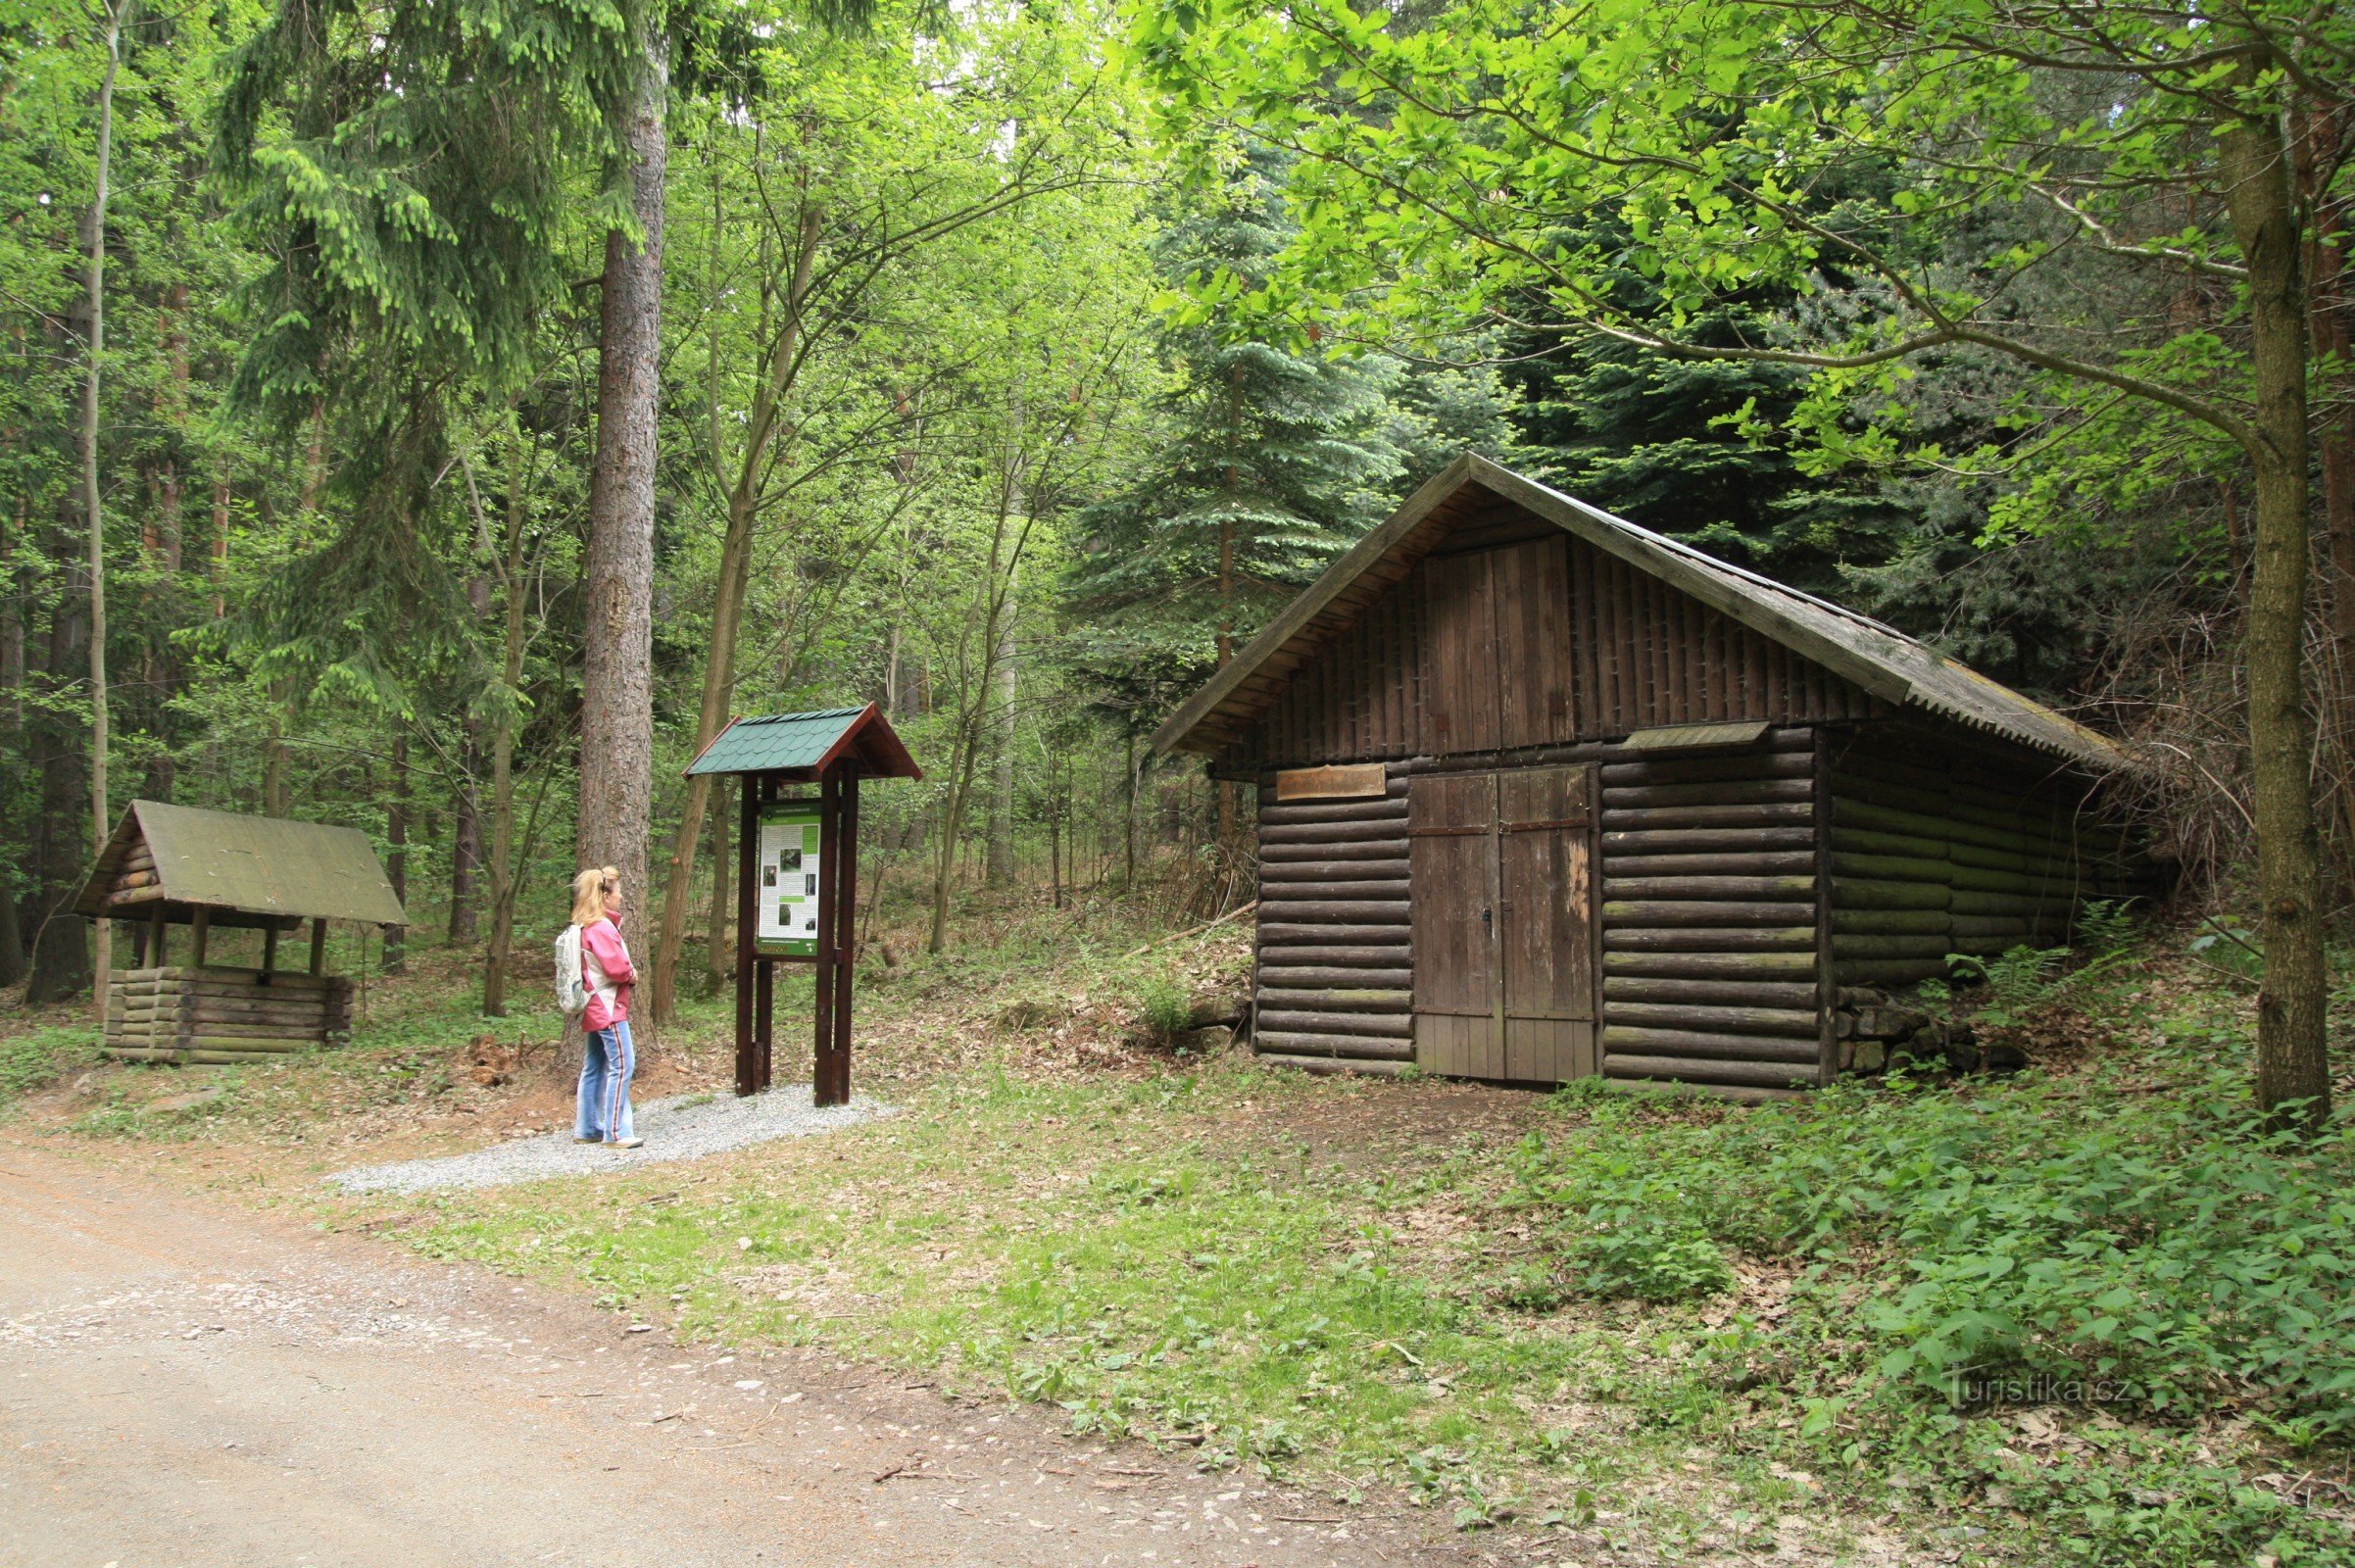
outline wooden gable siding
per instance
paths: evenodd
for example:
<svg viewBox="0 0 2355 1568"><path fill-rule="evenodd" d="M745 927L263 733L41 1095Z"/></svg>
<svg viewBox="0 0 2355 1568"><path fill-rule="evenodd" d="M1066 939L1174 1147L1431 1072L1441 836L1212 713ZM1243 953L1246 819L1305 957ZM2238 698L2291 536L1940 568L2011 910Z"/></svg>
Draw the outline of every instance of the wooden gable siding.
<svg viewBox="0 0 2355 1568"><path fill-rule="evenodd" d="M1685 723L1759 720L1790 726L1884 716L1889 709L1857 686L1633 565L1559 531L1516 540L1512 517L1474 513L1429 556L1371 600L1292 673L1257 729L1226 755L1227 766L1255 769L1326 761L1459 755L1616 738L1639 729Z"/></svg>
<svg viewBox="0 0 2355 1568"><path fill-rule="evenodd" d="M1409 757L1419 748L1423 700L1423 598L1419 576L1389 588L1290 680L1270 710L1265 733L1288 737L1288 757L1365 760Z"/></svg>

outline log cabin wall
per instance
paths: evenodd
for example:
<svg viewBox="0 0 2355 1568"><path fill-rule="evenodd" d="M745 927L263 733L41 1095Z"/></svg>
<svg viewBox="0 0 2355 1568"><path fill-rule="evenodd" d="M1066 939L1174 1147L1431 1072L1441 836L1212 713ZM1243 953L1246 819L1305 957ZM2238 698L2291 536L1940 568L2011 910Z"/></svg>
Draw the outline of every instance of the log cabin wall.
<svg viewBox="0 0 2355 1568"><path fill-rule="evenodd" d="M1394 776L1378 798L1277 804L1271 788L1262 790L1258 833L1260 870L1253 1038L1257 1054L1278 1063L1317 1070L1352 1069L1394 1073L1413 1058L1413 956L1409 923L1407 780Z"/></svg>
<svg viewBox="0 0 2355 1568"><path fill-rule="evenodd" d="M1222 759L1222 770L1240 774L1327 762L1452 756L1614 738L1644 728L1690 723L1757 720L1786 724L1865 719L1887 713L1887 707L1845 680L1652 576L1534 517L1515 513L1545 536L1492 542L1516 530L1494 518L1455 533L1292 674L1259 724Z"/></svg>
<svg viewBox="0 0 2355 1568"><path fill-rule="evenodd" d="M1872 1019L1889 991L1945 975L1947 955L1993 956L2023 945L2048 947L2068 941L2084 902L2149 898L2162 890L2159 870L2115 829L2090 818L2085 784L2049 766L2018 760L1909 725L1869 726L1829 738L1823 764L1827 788L1828 941L1836 971L1843 1066L1858 1064L1858 1045L1875 1037Z"/></svg>
<svg viewBox="0 0 2355 1568"><path fill-rule="evenodd" d="M1822 1079L1826 1037L1820 968L1814 732L1805 726L1770 729L1757 745L1735 752L1693 752L1606 762L1601 770L1601 867L1602 1074L1615 1079L1662 1079L1703 1085L1742 1098L1780 1097Z"/></svg>

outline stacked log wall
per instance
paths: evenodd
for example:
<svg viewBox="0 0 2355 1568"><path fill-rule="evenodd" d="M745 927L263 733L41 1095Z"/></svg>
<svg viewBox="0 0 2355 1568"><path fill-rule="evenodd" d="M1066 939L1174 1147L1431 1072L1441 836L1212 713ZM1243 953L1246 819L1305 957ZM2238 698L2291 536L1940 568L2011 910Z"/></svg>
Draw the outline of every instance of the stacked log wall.
<svg viewBox="0 0 2355 1568"><path fill-rule="evenodd" d="M1253 1048L1264 1060L1318 1071L1353 1070L1395 1073L1413 1058L1413 954L1409 919L1407 781L1394 776L1380 798L1278 803L1263 785L1258 833L1260 884L1254 993Z"/></svg>
<svg viewBox="0 0 2355 1568"><path fill-rule="evenodd" d="M110 979L105 1050L123 1058L199 1062L242 1061L313 1048L349 1035L352 986L340 977L275 973L265 978L260 971L220 966L167 966L116 972Z"/></svg>
<svg viewBox="0 0 2355 1568"><path fill-rule="evenodd" d="M1810 728L1773 729L1754 747L1610 761L1601 766L1600 867L1602 1074L1615 1080L1676 1080L1742 1098L1780 1098L1820 1081L1825 1034L1820 979L1814 739Z"/></svg>
<svg viewBox="0 0 2355 1568"><path fill-rule="evenodd" d="M2098 819L2087 807L2085 784L1940 744L1913 730L1874 727L1843 735L1828 749L1829 946L1840 987L1840 1034L1853 1033L1856 1010L1879 1000L1875 992L1946 975L1949 955L1994 956L2019 946L2049 947L2070 941L2078 914L2088 901L2149 898L2161 890L2156 869L2119 829Z"/></svg>

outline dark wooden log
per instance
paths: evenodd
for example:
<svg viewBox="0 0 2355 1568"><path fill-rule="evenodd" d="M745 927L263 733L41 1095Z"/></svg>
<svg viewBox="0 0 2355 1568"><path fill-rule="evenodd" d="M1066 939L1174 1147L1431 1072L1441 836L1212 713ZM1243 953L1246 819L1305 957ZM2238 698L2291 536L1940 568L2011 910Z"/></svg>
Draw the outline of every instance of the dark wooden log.
<svg viewBox="0 0 2355 1568"><path fill-rule="evenodd" d="M1605 926L1694 927L1750 925L1788 927L1795 914L1790 903L1661 900L1605 902L1601 911Z"/></svg>
<svg viewBox="0 0 2355 1568"><path fill-rule="evenodd" d="M1819 1020L1811 999L1809 1004L1799 1008L1686 1004L1660 1004L1609 1001L1605 1006L1605 1021L1613 1030L1623 1026L1688 1030L1717 1034L1742 1035L1760 1034L1816 1037Z"/></svg>
<svg viewBox="0 0 2355 1568"><path fill-rule="evenodd" d="M1254 998L1259 1008L1292 1011L1312 1011L1322 1013L1402 1013L1412 1011L1412 991L1406 988L1344 988L1308 989L1263 984ZM1272 1011L1262 1010L1261 1017L1274 1016Z"/></svg>
<svg viewBox="0 0 2355 1568"><path fill-rule="evenodd" d="M1303 823L1349 822L1403 822L1407 814L1407 801L1404 796L1368 798L1359 800L1263 804L1258 808L1258 820L1262 826L1295 825Z"/></svg>
<svg viewBox="0 0 2355 1568"><path fill-rule="evenodd" d="M1263 861L1259 868L1259 880L1263 888L1286 884L1356 879L1397 880L1407 878L1410 872L1410 862L1401 843L1400 852L1396 858L1335 860L1288 861Z"/></svg>
<svg viewBox="0 0 2355 1568"><path fill-rule="evenodd" d="M1349 843L1300 844L1262 844L1258 852L1263 868L1286 863L1398 859L1407 853L1403 838L1387 838Z"/></svg>
<svg viewBox="0 0 2355 1568"><path fill-rule="evenodd" d="M1775 1087L1811 1084L1815 1073L1816 1042L1765 1041L1747 1037L1733 1037L1750 1045L1772 1044L1781 1054L1767 1059L1703 1054L1713 1045L1708 1036L1687 1036L1657 1041L1658 1051L1643 1052L1607 1046L1602 1065L1605 1075L1614 1078L1649 1078L1698 1082L1724 1082ZM1661 1054L1673 1047L1676 1054Z"/></svg>
<svg viewBox="0 0 2355 1568"><path fill-rule="evenodd" d="M1296 945L1316 950L1320 962L1351 961L1334 956L1351 950L1367 964L1396 964L1404 957L1412 936L1409 925L1397 925L1263 922L1257 927L1261 944L1280 946Z"/></svg>
<svg viewBox="0 0 2355 1568"><path fill-rule="evenodd" d="M1812 805L1803 802L1755 806L1734 805L1709 805L1605 809L1600 824L1605 833L1711 828L1716 829L1808 827L1812 817Z"/></svg>
<svg viewBox="0 0 2355 1568"><path fill-rule="evenodd" d="M1606 876L1613 878L1712 876L1762 877L1781 875L1812 876L1814 857L1810 850L1800 849L1775 852L1658 855L1614 854L1606 850L1603 861Z"/></svg>
<svg viewBox="0 0 2355 1568"><path fill-rule="evenodd" d="M1953 869L1952 885L1958 889L1981 891L2010 892L2074 899L2087 886L2087 879L2076 873L2074 868L2064 865L2039 873L1990 869L1958 864Z"/></svg>
<svg viewBox="0 0 2355 1568"><path fill-rule="evenodd" d="M1606 976L1709 978L1743 981L1784 977L1808 977L1814 975L1819 957L1811 947L1806 951L1755 953L1641 953L1605 952L1602 964Z"/></svg>
<svg viewBox="0 0 2355 1568"><path fill-rule="evenodd" d="M1393 990L1412 988L1412 969L1405 964L1406 953L1396 949L1372 950L1388 956L1390 965L1283 961L1318 951L1305 949L1273 949L1261 956L1259 974L1263 985L1285 988L1315 989L1332 987Z"/></svg>
<svg viewBox="0 0 2355 1568"><path fill-rule="evenodd" d="M1398 830L1401 818L1395 817L1377 822L1355 821L1263 825L1258 833L1262 847L1285 846L1309 846L1363 843L1369 841L1388 844L1397 842L1400 835Z"/></svg>
<svg viewBox="0 0 2355 1568"><path fill-rule="evenodd" d="M1253 1027L1263 1036L1270 1038L1287 1033L1332 1034L1363 1038L1412 1038L1414 1021L1408 1013L1347 1013L1312 1010L1308 1011L1265 1011L1256 1016Z"/></svg>
<svg viewBox="0 0 2355 1568"><path fill-rule="evenodd" d="M1364 881L1332 879L1263 881L1260 891L1262 907L1286 906L1305 901L1394 901L1406 899L1410 890L1407 878Z"/></svg>
<svg viewBox="0 0 2355 1568"><path fill-rule="evenodd" d="M1906 984L1946 975L1947 965L1941 958L1871 959L1840 958L1835 963L1835 979L1840 984Z"/></svg>
<svg viewBox="0 0 2355 1568"><path fill-rule="evenodd" d="M1813 875L1773 876L1608 877L1604 883L1604 898L1610 901L1641 900L1768 900L1812 901L1814 890Z"/></svg>
<svg viewBox="0 0 2355 1568"><path fill-rule="evenodd" d="M1813 782L1803 778L1636 786L1604 789L1601 796L1606 810L1678 808L1752 806L1809 801Z"/></svg>
<svg viewBox="0 0 2355 1568"><path fill-rule="evenodd" d="M1950 907L1951 891L1944 886L1933 884L1853 879L1836 879L1830 892L1834 907L1843 909L1931 909Z"/></svg>
<svg viewBox="0 0 2355 1568"><path fill-rule="evenodd" d="M1805 751L1762 753L1701 753L1606 763L1598 769L1601 781L1606 788L1640 785L1732 781L1747 782L1808 776L1813 760Z"/></svg>
<svg viewBox="0 0 2355 1568"><path fill-rule="evenodd" d="M1254 1049L1264 1053L1270 1051L1310 1055L1341 1056L1398 1061L1413 1059L1413 1044L1410 1039L1260 1030L1254 1029Z"/></svg>
<svg viewBox="0 0 2355 1568"><path fill-rule="evenodd" d="M1945 909L1873 909L1835 908L1830 913L1831 931L1875 935L1942 933L1950 929L1950 916Z"/></svg>
<svg viewBox="0 0 2355 1568"><path fill-rule="evenodd" d="M1660 856L1726 853L1739 854L1810 850L1814 835L1809 827L1677 829L1603 833L1599 842L1603 856Z"/></svg>
<svg viewBox="0 0 2355 1568"><path fill-rule="evenodd" d="M1339 1057L1290 1054L1274 1052L1263 1051L1255 1053L1256 1060L1268 1066L1287 1068L1321 1075L1335 1075L1355 1073L1379 1076L1398 1076L1409 1063L1408 1059L1385 1060L1347 1056Z"/></svg>
<svg viewBox="0 0 2355 1568"><path fill-rule="evenodd" d="M1812 925L1788 925L1748 928L1700 926L1681 927L1605 926L1602 945L1608 951L1690 952L1723 952L1814 951L1816 933ZM1788 918L1789 906L1778 906Z"/></svg>
<svg viewBox="0 0 2355 1568"><path fill-rule="evenodd" d="M2039 855L2050 852L2047 842L2028 840L2019 835L1949 818L1939 817L1839 794L1835 787L1835 832L1843 827L1940 839L1950 843L1967 843L2017 854Z"/></svg>
<svg viewBox="0 0 2355 1568"><path fill-rule="evenodd" d="M1409 905L1403 898L1392 900L1297 900L1265 907L1268 916L1290 922L1328 921L1338 924L1403 925L1409 920ZM1265 931L1271 927L1263 923L1260 930Z"/></svg>
<svg viewBox="0 0 2355 1568"><path fill-rule="evenodd" d="M2028 917L2011 915L1995 916L1969 915L1965 916L1949 916L1949 932L1957 938L1996 935L2027 936L2036 928Z"/></svg>
<svg viewBox="0 0 2355 1568"><path fill-rule="evenodd" d="M1907 881L1945 885L1956 867L1943 858L1871 855L1835 851L1831 858L1834 874L1839 877Z"/></svg>
<svg viewBox="0 0 2355 1568"><path fill-rule="evenodd" d="M1832 846L1835 851L1854 854L1902 856L1938 860L1950 858L1953 846L1947 839L1881 831L1841 825L1836 822L1832 830Z"/></svg>
<svg viewBox="0 0 2355 1568"><path fill-rule="evenodd" d="M1640 976L1606 972L1604 991L1606 1003L1699 1004L1770 1006L1806 1009L1812 1019L1817 989L1812 979L1787 981L1761 978L1708 979Z"/></svg>
<svg viewBox="0 0 2355 1568"><path fill-rule="evenodd" d="M2063 895L2040 897L2019 894L1987 892L1957 889L1952 892L1949 907L1955 913L1987 915L2022 913L2032 915L2056 910L2066 912L2075 902Z"/></svg>
<svg viewBox="0 0 2355 1568"><path fill-rule="evenodd" d="M1922 935L1890 935L1881 936L1834 933L1833 942L1836 957L1940 957L1954 949L1951 937L1945 934Z"/></svg>

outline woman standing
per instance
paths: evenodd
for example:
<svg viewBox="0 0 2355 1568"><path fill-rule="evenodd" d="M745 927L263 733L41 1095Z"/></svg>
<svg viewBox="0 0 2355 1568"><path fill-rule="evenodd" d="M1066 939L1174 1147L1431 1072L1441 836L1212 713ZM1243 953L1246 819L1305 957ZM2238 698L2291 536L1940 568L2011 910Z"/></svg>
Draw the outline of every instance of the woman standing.
<svg viewBox="0 0 2355 1568"><path fill-rule="evenodd" d="M628 1020L628 1003L636 978L626 946L617 928L622 903L615 867L584 869L574 880L571 923L580 928L582 983L590 998L582 1021L586 1037L577 1100L575 1138L582 1142L602 1142L623 1149L635 1149L644 1143L633 1131L629 1087L634 1068L634 1051Z"/></svg>

